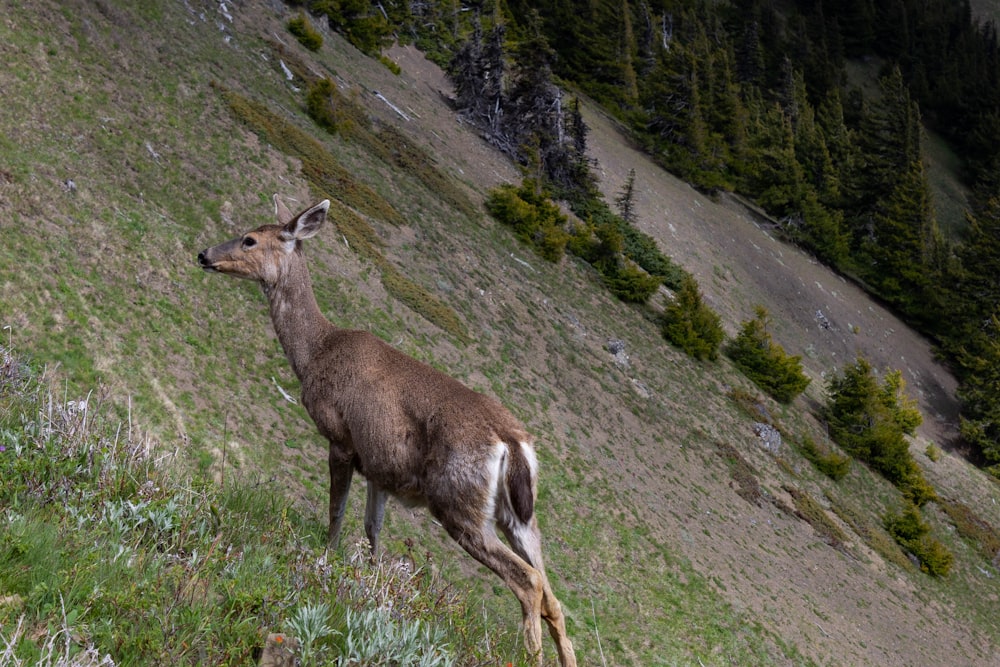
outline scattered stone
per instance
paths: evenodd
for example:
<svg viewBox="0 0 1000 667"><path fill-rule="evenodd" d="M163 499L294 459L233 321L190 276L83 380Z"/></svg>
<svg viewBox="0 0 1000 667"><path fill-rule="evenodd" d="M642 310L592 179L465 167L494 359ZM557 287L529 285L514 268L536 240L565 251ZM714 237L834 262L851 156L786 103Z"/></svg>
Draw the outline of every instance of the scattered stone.
<svg viewBox="0 0 1000 667"><path fill-rule="evenodd" d="M754 422L753 427L754 431L760 440L763 448L767 451L773 454L778 454L782 446L782 437L780 431L772 425L761 422Z"/></svg>
<svg viewBox="0 0 1000 667"><path fill-rule="evenodd" d="M625 342L619 339L611 339L606 344L605 349L612 354L616 365L623 370L627 370L630 366L629 356L625 351Z"/></svg>
<svg viewBox="0 0 1000 667"><path fill-rule="evenodd" d="M642 382L633 378L631 381L632 386L638 395L645 399L648 399L652 397L652 391Z"/></svg>
<svg viewBox="0 0 1000 667"><path fill-rule="evenodd" d="M282 633L272 633L267 636L261 655L258 667L295 667L296 663L295 653L299 642L294 638Z"/></svg>
<svg viewBox="0 0 1000 667"><path fill-rule="evenodd" d="M625 342L619 339L610 339L606 345L606 349L613 354L616 355L624 352L625 348Z"/></svg>
<svg viewBox="0 0 1000 667"><path fill-rule="evenodd" d="M824 329L831 329L831 324L828 318L823 314L821 310L817 309L814 319L818 322L819 326Z"/></svg>

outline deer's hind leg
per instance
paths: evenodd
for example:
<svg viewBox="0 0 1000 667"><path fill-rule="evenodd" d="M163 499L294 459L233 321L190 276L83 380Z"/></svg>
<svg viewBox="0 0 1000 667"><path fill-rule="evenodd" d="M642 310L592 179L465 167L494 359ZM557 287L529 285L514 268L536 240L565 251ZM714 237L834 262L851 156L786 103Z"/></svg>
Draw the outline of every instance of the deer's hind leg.
<svg viewBox="0 0 1000 667"><path fill-rule="evenodd" d="M498 575L514 593L521 605L525 646L529 654L534 657L538 665L542 665L541 634L541 620L544 576L515 553L498 538L491 524L488 528L467 522L449 520L446 516L438 516L444 526L453 539L474 558Z"/></svg>
<svg viewBox="0 0 1000 667"><path fill-rule="evenodd" d="M541 536L536 517L532 517L529 523L522 523L511 515L501 514L498 524L517 555L537 570L541 577L542 587L542 596L540 612L541 618L546 622L550 634L557 646L560 662L563 667L576 667L575 653L565 629L565 618L559 601L554 594L548 581L541 552Z"/></svg>

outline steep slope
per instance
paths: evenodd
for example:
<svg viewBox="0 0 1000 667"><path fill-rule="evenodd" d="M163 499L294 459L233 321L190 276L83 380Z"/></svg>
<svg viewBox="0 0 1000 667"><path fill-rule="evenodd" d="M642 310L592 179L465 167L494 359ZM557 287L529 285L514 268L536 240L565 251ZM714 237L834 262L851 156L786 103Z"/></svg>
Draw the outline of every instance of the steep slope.
<svg viewBox="0 0 1000 667"><path fill-rule="evenodd" d="M611 300L587 267L568 259L556 266L543 263L485 215L462 216L411 176L389 167L348 140L319 131L302 112L303 92L286 79L271 41L335 81L381 122L398 127L432 153L435 168L453 178L477 204L492 185L520 179L517 171L457 120L444 101L449 87L440 71L409 46L389 51L403 69L398 77L330 33L316 56L298 47L283 28L289 9L268 1L133 3L82 1L11 6L0 31L0 54L13 66L0 72L2 145L0 189L0 326L43 361L62 364L69 392L101 377L114 401L134 406L184 470L253 477L287 488L325 522L323 448L300 408L285 402L276 384L295 394L294 380L273 337L258 288L200 274L193 261L197 250L270 219L268 198L275 190L305 203L315 197L297 158L282 153L234 120L214 83L255 99L323 142L334 158L400 211L405 225L372 220L388 261L459 314L474 343L459 342L389 295L374 264L358 256L332 227L308 247L320 303L335 323L365 328L505 402L537 432L543 469L540 508L551 577L567 608L581 664L880 664L888 665L989 664L1000 635L992 610L999 591L994 567L956 536L936 509L931 521L958 557L955 572L943 583L883 560L831 510L853 508L876 528L899 494L859 465L840 484L823 479L788 443L777 453L763 450L752 421L727 395L730 388L752 389L727 363L700 365L666 345L647 313ZM811 412L822 399L823 376L861 351L880 367L901 368L927 419L912 449L938 487L1000 525L994 483L952 455L933 465L921 454L929 440L946 445L954 422L953 381L934 362L928 346L856 289L762 231L741 205L706 199L632 151L610 122L590 110L591 146L606 194L618 192L630 167L637 171L639 224L695 276L732 333L760 302L774 314L777 341L803 357L814 384L790 409L763 402L791 433L824 437ZM518 614L508 593L453 546L426 515L391 505L384 537L390 550L413 538L462 587L479 594L498 625L516 627ZM793 512L796 492L810 495L846 537L833 545ZM357 488L346 534L360 537L361 488ZM612 338L625 341L628 363L604 349Z"/></svg>
<svg viewBox="0 0 1000 667"><path fill-rule="evenodd" d="M847 664L936 664L955 660L955 652L970 656L971 664L990 655L992 639L959 627L944 633L939 615L952 615L920 600L921 589L871 553L854 535L852 548L839 551L824 545L806 525L788 525L788 517L772 506L750 507L731 488L718 495L720 459L709 456L721 442L735 445L756 469L764 487L782 496L781 486L791 481L759 447L748 424L730 423L729 406L705 406L706 394L693 395L683 386L656 386L650 402L662 404L652 423L642 414L622 429L637 451L609 450L596 443L619 440L621 433L609 428L596 442L593 461L642 508L642 521L711 578L737 608L746 608L817 662L843 661ZM822 428L807 415L824 400L825 379L861 354L881 370L900 369L925 418L912 449L921 462L928 441L946 445L957 435L955 380L935 358L931 345L858 288L799 251L779 242L766 231L767 220L730 196L714 202L667 174L631 146L611 119L585 106L590 154L596 160L602 192L610 202L622 190L630 168L636 171L638 224L676 261L695 274L710 304L719 312L730 335L759 303L775 317L775 338L791 353L801 355L813 385L788 418L802 421L800 429L822 439ZM624 338L633 358L625 373L634 384L646 388L656 376L669 385L684 376L661 376L664 367L690 364L670 351L655 361L663 342L638 337L637 324L622 322L602 336ZM949 460L948 476L932 465L927 472L949 496L960 492L972 507L993 508L994 485L959 460ZM851 502L868 506L877 525L881 503L867 497L867 481L849 491L791 475L792 483L808 489L831 510L831 499L861 491ZM443 85L435 68L409 49L392 52L405 71L437 88ZM685 467L680 475L668 474L693 443L707 469ZM725 383L735 380L708 369L689 370ZM703 388L718 399L725 386ZM935 624L933 636L921 632L918 627ZM799 461L792 470L810 477ZM482 172L476 178L490 183L490 173ZM882 503L892 495L881 488Z"/></svg>

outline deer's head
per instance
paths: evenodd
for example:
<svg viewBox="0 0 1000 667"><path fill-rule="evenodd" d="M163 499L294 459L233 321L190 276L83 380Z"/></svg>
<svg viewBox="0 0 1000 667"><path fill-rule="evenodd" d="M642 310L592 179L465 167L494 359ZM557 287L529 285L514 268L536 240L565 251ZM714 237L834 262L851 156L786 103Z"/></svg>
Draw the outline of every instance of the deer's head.
<svg viewBox="0 0 1000 667"><path fill-rule="evenodd" d="M266 285L275 285L284 268L293 256L299 253L301 241L313 237L325 221L330 203L327 199L293 216L275 196L275 202L278 224L262 226L216 246L204 250L198 254L198 263L203 269L261 282Z"/></svg>

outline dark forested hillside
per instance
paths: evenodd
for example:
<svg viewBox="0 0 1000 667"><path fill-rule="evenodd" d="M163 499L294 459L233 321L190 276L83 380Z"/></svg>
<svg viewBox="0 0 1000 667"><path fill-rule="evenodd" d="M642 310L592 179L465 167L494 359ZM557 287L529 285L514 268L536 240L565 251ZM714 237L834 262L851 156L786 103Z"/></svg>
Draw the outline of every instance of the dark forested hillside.
<svg viewBox="0 0 1000 667"><path fill-rule="evenodd" d="M974 18L969 0L850 0L846 2L751 0L711 3L688 0L597 0L590 2L500 0L496 3L443 1L371 3L307 3L362 49L372 52L395 39L413 41L450 70L457 93L456 104L486 135L579 212L594 200L585 157L585 131L560 89L583 91L628 125L635 139L661 164L706 192L734 191L753 199L773 217L777 231L881 298L939 344L963 381L963 437L992 464L1000 461L1000 392L984 373L1000 361L997 298L1000 272L983 270L1000 261L995 234L1000 227L1000 58L995 24ZM944 138L959 157L968 201L967 218L947 227L965 231L946 235L939 230L924 143L928 131Z"/></svg>

